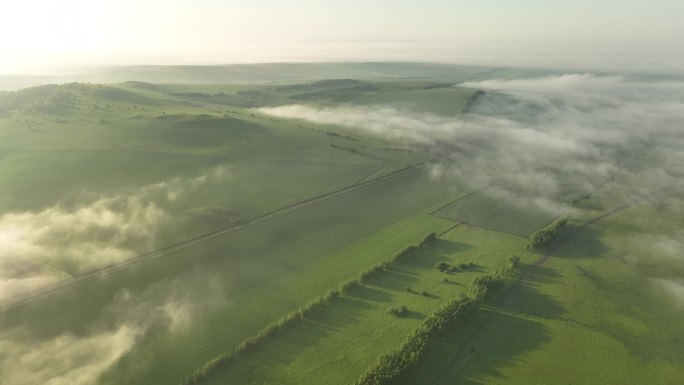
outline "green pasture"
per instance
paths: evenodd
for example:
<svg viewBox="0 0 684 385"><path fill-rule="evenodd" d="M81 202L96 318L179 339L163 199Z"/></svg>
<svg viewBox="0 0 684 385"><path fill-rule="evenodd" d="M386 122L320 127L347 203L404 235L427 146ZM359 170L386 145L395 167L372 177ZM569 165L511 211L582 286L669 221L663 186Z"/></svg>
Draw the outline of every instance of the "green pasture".
<svg viewBox="0 0 684 385"><path fill-rule="evenodd" d="M548 223L561 213L561 211L551 211L543 209L531 203L523 197L518 201L514 200L504 200L497 196L496 188L488 187L465 196L436 211L434 215L458 222L503 232L523 237L527 237Z"/></svg>
<svg viewBox="0 0 684 385"><path fill-rule="evenodd" d="M176 384L207 361L233 348L274 322L433 231L441 237L374 276L365 285L293 322L206 379L210 384L347 384L354 381L381 353L394 348L433 310L469 287L473 279L501 267L511 255L522 255L521 267L469 321L444 332L402 379L402 384L679 384L684 377L681 305L661 287L665 280L680 282L684 267L666 243L681 238L682 221L674 213L682 193L636 182L626 163L591 195L563 187L563 202L582 197L563 213L571 219L548 250L525 251L528 236L561 214L562 209L538 209L523 187L494 184L473 192L458 182L433 178L427 165L435 154L397 144L355 128L272 117L258 112L258 108L302 103L316 108L341 106L388 107L449 117L466 112L479 91L457 86L464 81L552 72L396 63L321 63L316 65L268 64L255 66L155 67L112 68L100 77L125 83L51 85L0 94L0 218L35 215L49 209L73 212L101 199L135 199L157 205L170 219L151 238L128 246L139 258L88 272L59 261L30 261L37 271L53 271L66 279L53 290L0 309L0 329L26 346L42 346L60 336L87 337L131 324L142 328L130 350L98 379L101 384ZM183 308L190 322L173 327L164 312ZM474 262L474 266L448 275L434 268L439 261L452 265ZM410 312L403 318L392 317L386 309L405 305ZM635 167L657 168L659 159L643 157ZM520 200L498 197L497 187L520 194Z"/></svg>
<svg viewBox="0 0 684 385"><path fill-rule="evenodd" d="M507 294L481 312L465 326L451 330L445 339L432 343L430 351L404 380L405 384L578 384L582 385L616 383L643 384L677 384L684 376L684 367L681 361L684 349L678 336L683 312L677 299L658 286L658 280L678 280L684 272L680 263L664 251L654 239L677 238L681 222L669 207L673 192L660 192L646 200L627 194L620 196L620 179L598 191L571 214L576 218L561 234L559 247L536 255L540 264L529 269L519 282L509 282Z"/></svg>
<svg viewBox="0 0 684 385"><path fill-rule="evenodd" d="M367 284L331 304L315 311L305 319L289 326L259 346L210 376L207 383L216 384L234 383L247 384L287 383L300 384L349 384L382 353L399 345L406 335L437 307L469 288L474 277L492 272L503 266L509 257L524 250L525 240L518 237L462 225L448 232L437 240L399 260L386 270L372 277ZM442 273L434 267L439 261L453 265L472 262L477 266L453 273ZM389 315L386 309L403 305L409 309L408 315L400 318Z"/></svg>
<svg viewBox="0 0 684 385"><path fill-rule="evenodd" d="M36 341L66 332L82 335L95 327L113 328L124 315L112 317L112 305L124 290L134 297L154 302L173 294L189 300L194 307L193 326L190 330L172 332L160 330L145 337L105 378L104 383L140 383L177 382L207 360L254 334L270 323L342 282L351 278L371 264L379 262L408 243L417 241L430 231L444 231L453 224L429 215L430 209L440 205L451 196L448 188L433 182L421 167L410 171L370 183L318 202L250 224L178 251L128 267L61 290L57 293L4 312L0 317L3 329L28 328L37 332L30 337Z"/></svg>

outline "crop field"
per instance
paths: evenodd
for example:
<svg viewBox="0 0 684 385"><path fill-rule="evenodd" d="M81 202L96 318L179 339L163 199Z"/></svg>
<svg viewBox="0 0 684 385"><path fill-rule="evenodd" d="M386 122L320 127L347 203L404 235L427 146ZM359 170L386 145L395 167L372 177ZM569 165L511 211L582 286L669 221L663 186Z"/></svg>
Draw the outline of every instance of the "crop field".
<svg viewBox="0 0 684 385"><path fill-rule="evenodd" d="M117 67L99 76L121 83L71 83L47 85L0 94L0 385L174 384L357 384L677 384L684 375L682 338L682 193L681 149L671 126L677 117L652 117L669 110L609 93L595 100L602 85L577 86L571 95L549 93L558 83L598 81L591 76L556 75L554 71L399 63L324 63L219 66ZM644 135L647 118L664 127L655 134ZM640 119L620 118L623 111L639 111Z"/></svg>
<svg viewBox="0 0 684 385"><path fill-rule="evenodd" d="M502 199L496 185L488 187L467 195L434 212L434 215L461 223L465 223L484 228L490 229L523 237L527 237L550 222L561 213L562 209L555 208L551 209L543 208L525 199Z"/></svg>

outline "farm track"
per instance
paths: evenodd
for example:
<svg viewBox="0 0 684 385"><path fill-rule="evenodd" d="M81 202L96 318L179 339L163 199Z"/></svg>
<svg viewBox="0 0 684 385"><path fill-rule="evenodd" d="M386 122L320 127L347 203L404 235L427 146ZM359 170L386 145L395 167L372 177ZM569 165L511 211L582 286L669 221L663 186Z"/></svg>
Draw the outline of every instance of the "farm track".
<svg viewBox="0 0 684 385"><path fill-rule="evenodd" d="M54 285L25 295L0 305L0 312L6 311L31 302L70 287L78 286L83 283L132 266L147 260L158 258L236 230L267 220L272 217L294 211L312 204L359 189L374 183L389 179L421 167L430 161L426 161L406 167L376 178L360 182L297 202L263 214L258 215L185 241L148 252L140 254L123 262L106 266L73 276Z"/></svg>
<svg viewBox="0 0 684 385"><path fill-rule="evenodd" d="M632 201L617 207L601 215L588 220L554 244L551 249L535 261L516 279L514 284L505 292L502 294L494 306L499 308L525 285L525 281L535 269L542 265L552 257L558 250L569 242L579 233L591 225L644 202L660 191L656 191L641 196ZM479 325L464 341L457 349L456 357L449 363L448 367L455 367L459 366L459 362L466 352L470 344L485 331L490 320L499 313L493 311L488 313ZM461 368L464 362L461 362Z"/></svg>

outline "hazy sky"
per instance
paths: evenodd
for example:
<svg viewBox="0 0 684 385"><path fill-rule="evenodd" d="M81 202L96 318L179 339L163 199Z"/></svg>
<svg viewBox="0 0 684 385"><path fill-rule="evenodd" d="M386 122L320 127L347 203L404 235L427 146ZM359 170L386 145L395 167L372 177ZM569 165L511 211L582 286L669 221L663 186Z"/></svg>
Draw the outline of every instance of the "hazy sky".
<svg viewBox="0 0 684 385"><path fill-rule="evenodd" d="M295 61L348 60L404 60L511 65L610 67L619 65L634 69L650 69L677 72L684 56L684 0L467 0L287 0L3 0L0 6L0 73L53 72L74 65L124 64L137 63L194 64Z"/></svg>

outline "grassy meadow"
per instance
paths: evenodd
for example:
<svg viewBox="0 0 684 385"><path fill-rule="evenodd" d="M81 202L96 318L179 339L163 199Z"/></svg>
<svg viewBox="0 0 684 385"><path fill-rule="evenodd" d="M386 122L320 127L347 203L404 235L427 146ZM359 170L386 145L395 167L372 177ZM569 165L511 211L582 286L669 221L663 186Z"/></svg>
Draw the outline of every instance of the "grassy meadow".
<svg viewBox="0 0 684 385"><path fill-rule="evenodd" d="M474 278L481 275L489 274L503 266L510 256L523 251L527 240L523 238L462 225L452 229L425 247L411 253L371 278L366 284L331 304L313 311L311 315L287 328L266 343L245 354L212 376L208 382L213 384L232 383L257 384L281 382L294 383L349 384L382 353L399 345L406 335L420 323L426 316L448 300L468 291ZM476 265L451 273L441 272L434 267L441 262L453 265L474 263ZM409 311L404 317L394 317L388 314L387 308L398 308L405 305Z"/></svg>
<svg viewBox="0 0 684 385"><path fill-rule="evenodd" d="M431 178L423 165L429 154L395 150L390 142L344 128L280 121L242 107L276 103L303 93L347 87L347 81L308 85L268 87L258 92L244 86L226 86L220 90L232 96L204 97L205 86L159 86L148 84L95 85L75 84L42 87L3 95L6 108L0 127L1 144L0 177L7 188L0 203L3 213L41 220L59 214L75 220L77 213L96 213L102 200L120 205L144 205L162 210L167 220L150 239L132 239L123 244L135 262L96 260L84 267L66 255L61 259L24 261L30 272L57 271L64 275L49 295L32 297L33 290L7 303L0 317L3 330L34 330L30 338L35 344L65 334L87 337L94 329L144 321L126 319L126 313L145 313L127 298L140 298L153 304L169 295L191 308L193 327L167 330L153 322L139 338L141 342L99 379L102 383L176 383L208 359L248 338L270 323L431 231L445 231L454 223L431 216L429 212L462 193L442 181ZM470 94L456 92L454 104L458 105ZM231 97L240 101L229 105L220 104ZM83 201L94 205L83 209Z"/></svg>
<svg viewBox="0 0 684 385"><path fill-rule="evenodd" d="M0 384L18 385L33 383L124 384L178 384L224 352L242 351L198 381L203 384L352 384L375 362L400 346L441 308L463 294L471 295L474 282L494 276L516 254L520 264L511 274L495 276L502 282L468 318L445 324L407 364L393 384L679 384L684 377L681 305L663 292L675 292L683 272L677 240L681 236L680 193L665 176L678 179L681 173L658 171L664 157L651 151L643 134L623 140L636 146L611 152L603 136L585 150L586 131L573 143L565 127L578 109L552 97L524 99L518 93L461 86L462 82L553 75L553 71L398 63L321 63L190 67L178 66L113 68L93 79L111 83L65 83L0 93ZM344 115L380 110L398 115L388 126L426 122L440 127L414 143L382 125L376 131L355 126ZM430 234L437 237L376 271L351 289L317 305L264 337L265 330ZM301 105L314 112L337 110L341 122L321 123L307 116L283 118L261 108ZM570 218L545 248L529 247L530 236L557 218ZM525 162L548 147L551 154L571 149L572 159L550 157L539 169L525 170ZM541 147L526 147L507 135L520 135ZM679 158L670 156L666 169L677 170ZM523 124L540 122L544 129L530 129ZM560 121L560 134L545 126ZM259 344L239 350L257 335ZM388 313L406 306L400 317Z"/></svg>
<svg viewBox="0 0 684 385"><path fill-rule="evenodd" d="M433 342L430 351L406 377L403 383L460 384L543 384L548 383L601 384L614 382L636 384L677 384L684 374L680 358L684 352L677 333L681 320L681 311L668 296L663 296L656 277L674 278L682 273L682 266L673 259L668 260L657 247L638 247L634 234L671 234L678 231L680 220L671 212L672 197L664 193L658 194L647 200L632 197L620 197L622 179L618 178L598 191L571 214L574 219L551 250L530 255L528 261L537 261L522 272L517 280L509 283L497 302L486 307L466 324L454 329L442 340ZM659 217L659 224L653 227L653 217Z"/></svg>

